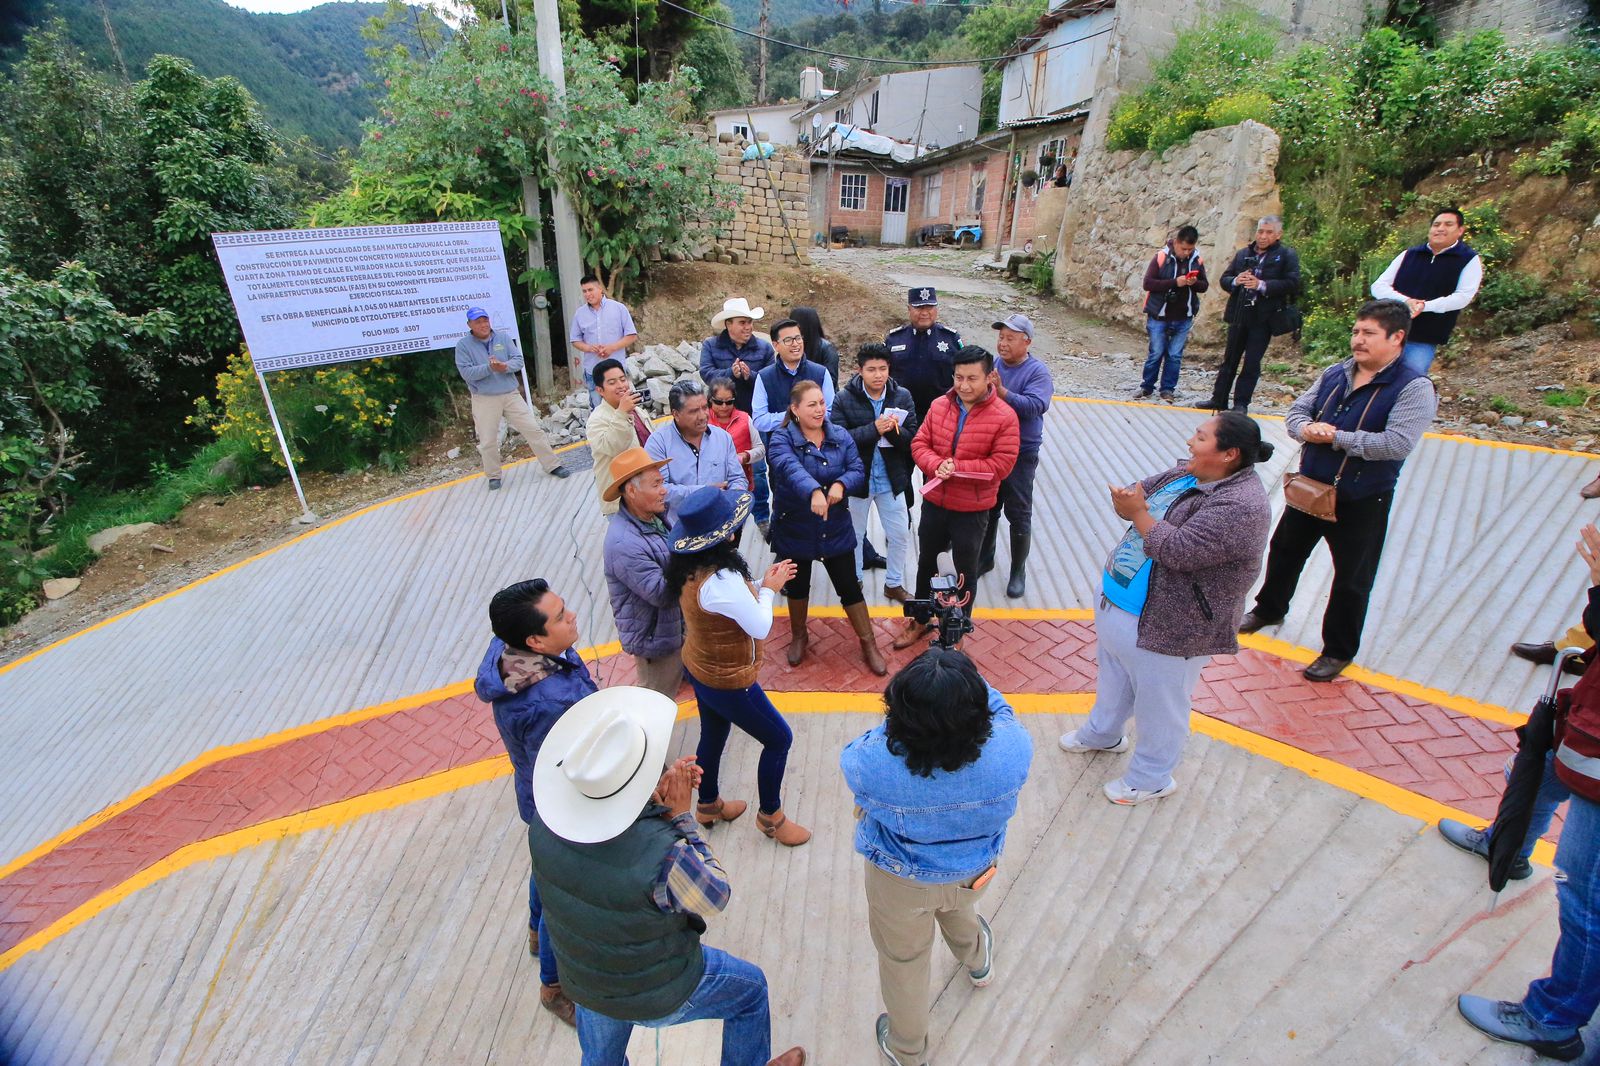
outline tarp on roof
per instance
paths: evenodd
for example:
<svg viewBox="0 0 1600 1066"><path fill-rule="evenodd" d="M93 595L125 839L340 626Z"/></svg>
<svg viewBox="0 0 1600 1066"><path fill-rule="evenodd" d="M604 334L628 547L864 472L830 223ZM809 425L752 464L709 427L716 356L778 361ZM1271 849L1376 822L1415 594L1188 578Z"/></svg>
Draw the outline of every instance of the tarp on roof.
<svg viewBox="0 0 1600 1066"><path fill-rule="evenodd" d="M855 126L833 121L819 131L818 142L821 151L841 151L853 149L883 156L900 163L910 162L927 151L922 147L864 131Z"/></svg>

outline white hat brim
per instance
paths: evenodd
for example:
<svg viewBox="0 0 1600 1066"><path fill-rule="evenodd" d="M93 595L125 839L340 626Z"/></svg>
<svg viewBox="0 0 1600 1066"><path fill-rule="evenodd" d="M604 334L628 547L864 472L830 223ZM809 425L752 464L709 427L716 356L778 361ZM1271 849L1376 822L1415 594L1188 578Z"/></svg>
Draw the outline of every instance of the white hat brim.
<svg viewBox="0 0 1600 1066"><path fill-rule="evenodd" d="M677 713L676 702L657 691L636 686L615 686L598 691L577 702L559 717L543 742L532 773L532 789L535 806L542 821L555 835L576 843L600 843L617 837L638 819L661 777ZM594 720L619 708L644 729L647 747L638 771L621 790L603 799L592 799L579 792L560 764Z"/></svg>
<svg viewBox="0 0 1600 1066"><path fill-rule="evenodd" d="M712 317L712 328L722 328L728 319L734 317L748 317L754 321L758 321L764 318L765 307L755 307L744 311L723 309Z"/></svg>

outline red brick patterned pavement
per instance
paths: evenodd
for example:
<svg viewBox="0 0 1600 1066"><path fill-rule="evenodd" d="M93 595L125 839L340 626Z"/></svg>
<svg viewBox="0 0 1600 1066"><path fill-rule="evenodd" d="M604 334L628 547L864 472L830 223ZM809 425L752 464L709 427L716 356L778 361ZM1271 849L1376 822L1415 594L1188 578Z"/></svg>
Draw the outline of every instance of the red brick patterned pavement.
<svg viewBox="0 0 1600 1066"><path fill-rule="evenodd" d="M0 881L0 953L185 845L492 757L503 752L489 709L467 694L337 727L207 766L36 859ZM1499 796L1502 765L1516 743L1510 729L1362 683L1307 683L1294 663L1249 650L1210 662L1195 698L1195 710L1489 819ZM999 690L1022 693L1092 692L1095 673L1094 629L1088 622L983 620L964 646ZM809 655L798 669L787 666L788 623L780 617L768 643L762 683L771 691L881 691L883 682L863 667L855 637L842 618L812 618ZM607 684L627 684L634 675L631 659L623 654L598 664ZM916 654L910 650L891 655L891 669ZM890 624L878 622L887 655Z"/></svg>

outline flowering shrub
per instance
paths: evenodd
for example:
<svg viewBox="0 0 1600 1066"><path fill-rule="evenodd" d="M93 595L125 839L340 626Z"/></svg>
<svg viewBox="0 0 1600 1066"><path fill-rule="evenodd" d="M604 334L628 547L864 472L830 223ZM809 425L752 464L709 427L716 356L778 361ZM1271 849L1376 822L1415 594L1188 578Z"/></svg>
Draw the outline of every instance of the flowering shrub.
<svg viewBox="0 0 1600 1066"><path fill-rule="evenodd" d="M374 459L389 444L404 397L404 382L391 363L377 358L361 363L275 373L270 382L275 406L297 467L341 472ZM210 428L221 440L245 444L256 454L280 468L285 466L248 352L231 355L223 372L218 375L215 398L200 397L189 423Z"/></svg>

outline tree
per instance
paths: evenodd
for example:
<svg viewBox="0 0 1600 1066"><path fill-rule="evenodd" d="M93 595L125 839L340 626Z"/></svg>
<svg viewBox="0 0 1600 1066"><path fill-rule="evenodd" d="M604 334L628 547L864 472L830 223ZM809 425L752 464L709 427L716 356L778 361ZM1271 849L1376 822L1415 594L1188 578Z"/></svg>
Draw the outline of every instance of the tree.
<svg viewBox="0 0 1600 1066"><path fill-rule="evenodd" d="M521 179L531 173L547 188L556 182L571 198L579 219L582 258L620 293L642 271L650 249L671 250L687 246L699 228L731 218L734 191L715 180L715 153L688 125L697 78L692 68L681 67L668 79L639 86L637 101L630 99L617 55L606 55L582 36L570 35L564 41L568 91L564 100L556 100L552 85L537 74L531 35L510 32L498 22L465 25L430 62L396 51L386 68L388 91L380 121L370 124L348 190L312 211L314 225L496 218L514 262L522 260L528 222L521 214ZM547 165L546 140L557 159L553 174Z"/></svg>

